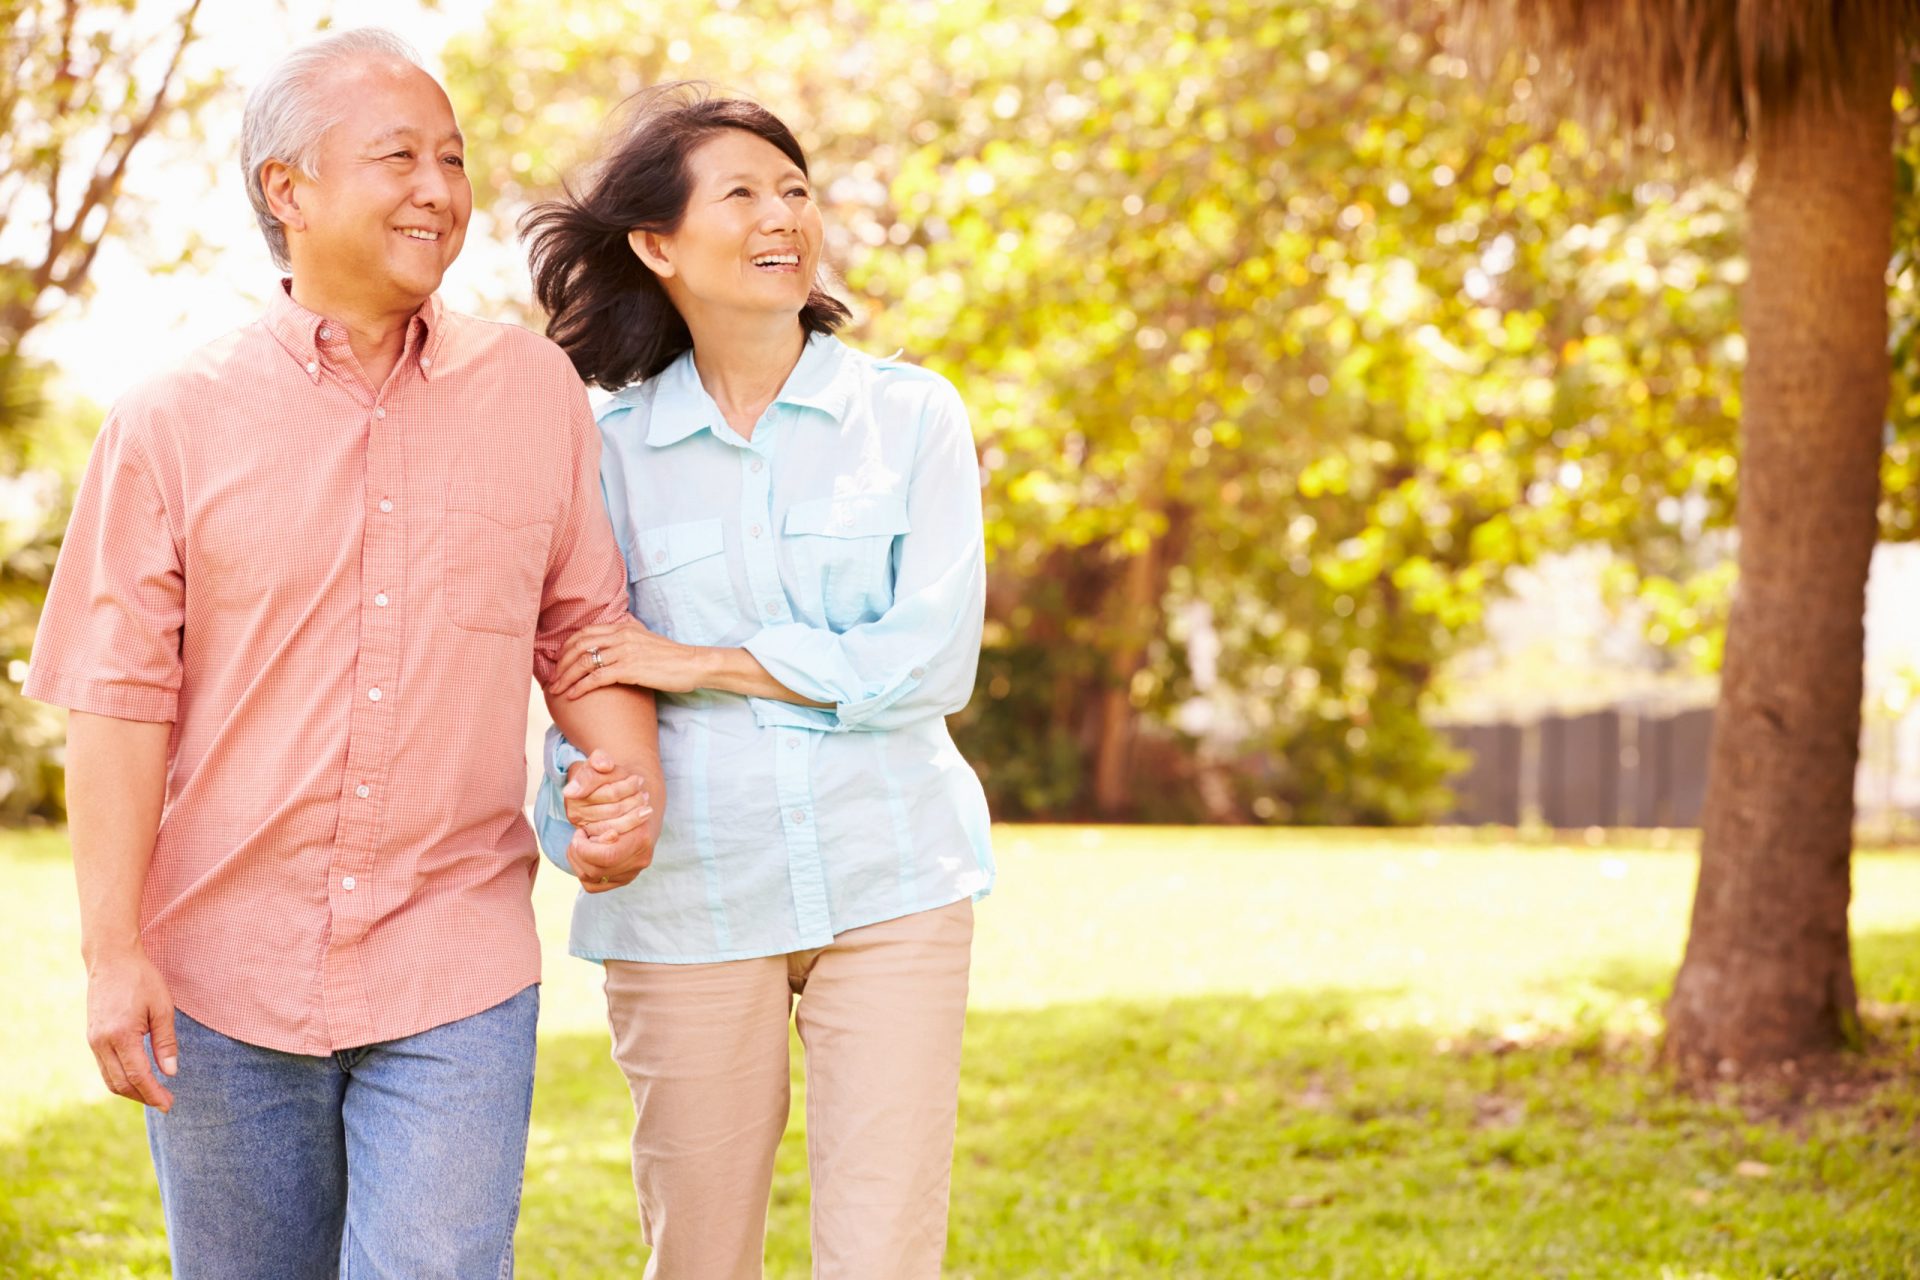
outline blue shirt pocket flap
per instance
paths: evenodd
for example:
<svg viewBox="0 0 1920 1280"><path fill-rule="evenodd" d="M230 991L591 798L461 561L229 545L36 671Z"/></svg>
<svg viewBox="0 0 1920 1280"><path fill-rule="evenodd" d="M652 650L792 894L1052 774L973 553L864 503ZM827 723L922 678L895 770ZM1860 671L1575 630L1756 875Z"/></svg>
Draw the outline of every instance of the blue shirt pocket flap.
<svg viewBox="0 0 1920 1280"><path fill-rule="evenodd" d="M891 494L865 494L797 502L788 509L784 527L786 534L809 534L846 538L903 534L910 531L906 503L900 496Z"/></svg>
<svg viewBox="0 0 1920 1280"><path fill-rule="evenodd" d="M719 554L725 549L722 519L712 518L664 525L637 531L632 542L630 561L632 580L638 580L662 574L699 560Z"/></svg>

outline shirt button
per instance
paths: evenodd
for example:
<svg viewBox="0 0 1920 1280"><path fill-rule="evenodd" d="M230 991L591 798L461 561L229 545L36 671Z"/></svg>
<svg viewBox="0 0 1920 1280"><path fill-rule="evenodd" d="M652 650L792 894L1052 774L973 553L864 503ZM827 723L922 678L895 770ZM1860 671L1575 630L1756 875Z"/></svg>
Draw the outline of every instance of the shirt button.
<svg viewBox="0 0 1920 1280"><path fill-rule="evenodd" d="M796 748L798 745L798 740L794 738L788 738L785 743L785 746L790 750Z"/></svg>
<svg viewBox="0 0 1920 1280"><path fill-rule="evenodd" d="M355 792L356 796L362 799L370 797L370 789L367 785L362 784L356 787Z"/></svg>
<svg viewBox="0 0 1920 1280"><path fill-rule="evenodd" d="M763 461L757 458L750 463L750 470L755 473L759 473L763 468Z"/></svg>
<svg viewBox="0 0 1920 1280"><path fill-rule="evenodd" d="M374 603L379 607L385 608L389 602L389 597L384 593L378 593L374 598Z"/></svg>
<svg viewBox="0 0 1920 1280"><path fill-rule="evenodd" d="M318 332L318 336L321 341L327 341L331 339L332 335L330 329L323 327Z"/></svg>
<svg viewBox="0 0 1920 1280"><path fill-rule="evenodd" d="M777 616L780 611L780 607L778 603L773 601L768 601L765 605L765 611L770 616Z"/></svg>
<svg viewBox="0 0 1920 1280"><path fill-rule="evenodd" d="M925 668L916 666L910 670L911 676L916 679L922 678L925 674Z"/></svg>
<svg viewBox="0 0 1920 1280"><path fill-rule="evenodd" d="M797 810L793 812L792 819L796 824L804 824L807 820L807 812L804 810Z"/></svg>
<svg viewBox="0 0 1920 1280"><path fill-rule="evenodd" d="M654 553L653 560L655 564L663 564L667 557L665 550L659 550Z"/></svg>
<svg viewBox="0 0 1920 1280"><path fill-rule="evenodd" d="M753 524L749 530L750 536L757 539L761 536L762 528L759 524Z"/></svg>
<svg viewBox="0 0 1920 1280"><path fill-rule="evenodd" d="M310 374L316 374L318 367L317 362L310 361L305 364L306 371Z"/></svg>
<svg viewBox="0 0 1920 1280"><path fill-rule="evenodd" d="M356 886L356 878L350 875L343 878L341 883L344 890L350 892L354 890Z"/></svg>
<svg viewBox="0 0 1920 1280"><path fill-rule="evenodd" d="M389 499L382 499L379 504L379 508L382 513L391 513L393 509L393 502Z"/></svg>
<svg viewBox="0 0 1920 1280"><path fill-rule="evenodd" d="M430 369L432 363L430 358L422 357L419 362L421 369Z"/></svg>
<svg viewBox="0 0 1920 1280"><path fill-rule="evenodd" d="M383 406L376 406L374 412L375 419L384 419L387 414Z"/></svg>
<svg viewBox="0 0 1920 1280"><path fill-rule="evenodd" d="M370 701L379 702L383 696L381 688L373 687L368 692L368 697Z"/></svg>

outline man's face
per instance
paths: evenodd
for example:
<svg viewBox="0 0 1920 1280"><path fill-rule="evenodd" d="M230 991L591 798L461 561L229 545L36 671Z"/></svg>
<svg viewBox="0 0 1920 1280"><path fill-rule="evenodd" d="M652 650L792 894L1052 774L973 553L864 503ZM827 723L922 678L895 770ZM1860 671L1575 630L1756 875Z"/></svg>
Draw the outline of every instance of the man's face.
<svg viewBox="0 0 1920 1280"><path fill-rule="evenodd" d="M395 61L349 63L329 73L323 87L337 122L321 143L316 177L295 176L294 193L305 227L289 233L296 271L314 273L331 297L352 298L371 310L412 310L434 293L462 245L472 206L471 188L464 166L463 142L446 95L432 78L419 68Z"/></svg>

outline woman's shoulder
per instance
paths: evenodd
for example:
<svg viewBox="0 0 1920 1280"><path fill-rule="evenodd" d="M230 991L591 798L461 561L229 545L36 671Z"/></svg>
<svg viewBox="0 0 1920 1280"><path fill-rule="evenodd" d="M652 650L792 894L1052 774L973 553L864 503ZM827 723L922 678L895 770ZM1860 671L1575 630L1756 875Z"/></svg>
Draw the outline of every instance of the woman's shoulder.
<svg viewBox="0 0 1920 1280"><path fill-rule="evenodd" d="M937 371L907 358L903 349L884 357L876 356L846 346L846 358L860 369L873 397L884 402L893 410L932 411L947 415L957 411L965 414L958 390L949 378Z"/></svg>

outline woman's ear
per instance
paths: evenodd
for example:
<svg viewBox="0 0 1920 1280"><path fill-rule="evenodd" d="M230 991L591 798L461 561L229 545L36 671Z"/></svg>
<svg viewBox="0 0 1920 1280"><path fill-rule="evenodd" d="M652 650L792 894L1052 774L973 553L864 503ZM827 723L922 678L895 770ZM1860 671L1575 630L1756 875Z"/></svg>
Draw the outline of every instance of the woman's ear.
<svg viewBox="0 0 1920 1280"><path fill-rule="evenodd" d="M263 192L270 213L289 231L306 229L304 217L297 202L295 190L296 171L285 162L270 158L262 163L260 175Z"/></svg>
<svg viewBox="0 0 1920 1280"><path fill-rule="evenodd" d="M675 275L675 268L665 252L662 237L653 232L637 229L628 232L628 242L636 257L659 277L667 278Z"/></svg>

